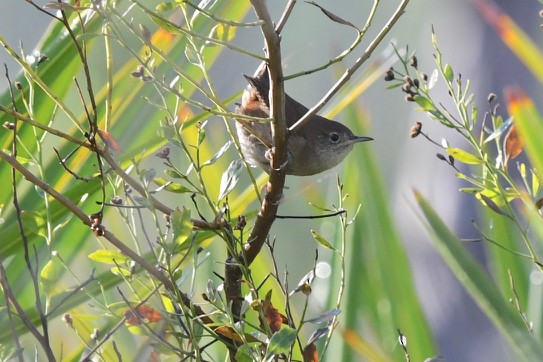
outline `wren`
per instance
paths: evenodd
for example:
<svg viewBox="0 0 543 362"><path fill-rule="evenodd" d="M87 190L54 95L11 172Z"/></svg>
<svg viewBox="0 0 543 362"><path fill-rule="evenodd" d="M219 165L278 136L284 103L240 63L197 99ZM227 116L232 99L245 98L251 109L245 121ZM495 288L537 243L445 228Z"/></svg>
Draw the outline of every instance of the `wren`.
<svg viewBox="0 0 543 362"><path fill-rule="evenodd" d="M301 128L287 134L287 142L288 160L284 166L288 175L305 176L317 174L327 170L341 163L356 143L373 140L371 137L357 136L347 127L340 123L316 115L306 122ZM270 174L270 153L268 152L273 145L270 123L262 123L243 120L238 119L236 123L238 137L242 151L249 164L260 167ZM269 82L268 67L264 65L259 68L255 77L245 76L249 84L243 94L241 104L238 110L239 114L262 118L270 117L269 104ZM285 111L287 128L295 124L309 109L285 94Z"/></svg>

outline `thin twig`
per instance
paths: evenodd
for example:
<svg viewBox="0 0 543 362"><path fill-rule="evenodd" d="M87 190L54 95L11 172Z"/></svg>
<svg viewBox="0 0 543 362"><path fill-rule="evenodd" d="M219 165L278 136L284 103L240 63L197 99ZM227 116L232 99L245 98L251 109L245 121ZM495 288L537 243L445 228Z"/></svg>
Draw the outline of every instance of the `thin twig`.
<svg viewBox="0 0 543 362"><path fill-rule="evenodd" d="M51 196L59 202L86 225L90 227L93 221L69 199L46 183L41 180L28 170L12 156L0 150L0 158L8 163L19 172L30 182ZM107 230L104 230L103 237L122 252L136 262L142 268L165 286L169 290L176 292L177 288L171 280L158 269L151 264L116 237L114 234ZM212 323L212 319L204 315L203 311L200 307L193 305L191 299L183 293L179 292L182 300L188 307L192 308L202 321L207 324Z"/></svg>
<svg viewBox="0 0 543 362"><path fill-rule="evenodd" d="M342 76L318 103L314 106L297 122L289 128L289 131L294 132L298 130L320 111L339 90L351 77L359 67L364 64L367 59L369 59L373 52L394 25L403 14L410 0L402 0L398 7L391 17L381 30L375 37L365 51L362 56L357 59L354 63L353 66L346 70Z"/></svg>
<svg viewBox="0 0 543 362"><path fill-rule="evenodd" d="M307 215L303 216L281 215L276 215L277 220L278 219L316 219L332 217L346 213L346 210L342 209L332 213L331 213L320 215Z"/></svg>

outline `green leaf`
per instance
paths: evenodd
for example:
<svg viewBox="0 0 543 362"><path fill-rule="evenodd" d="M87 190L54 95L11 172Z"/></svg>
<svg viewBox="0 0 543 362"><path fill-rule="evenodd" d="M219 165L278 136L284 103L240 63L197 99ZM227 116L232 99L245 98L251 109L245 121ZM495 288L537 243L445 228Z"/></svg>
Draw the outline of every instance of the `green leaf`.
<svg viewBox="0 0 543 362"><path fill-rule="evenodd" d="M193 191L178 183L175 183L170 181L163 178L154 178L153 181L156 184L162 187L163 185L163 189L174 193L192 193Z"/></svg>
<svg viewBox="0 0 543 362"><path fill-rule="evenodd" d="M61 266L57 264L52 260L49 260L46 264L42 269L40 273L40 284L47 298L50 298L54 293L54 291L58 284L59 280L59 271L61 270Z"/></svg>
<svg viewBox="0 0 543 362"><path fill-rule="evenodd" d="M469 252L464 248L458 238L452 234L427 201L416 191L415 196L426 220L426 226L433 237L435 247L459 281L463 285L483 311L498 328L502 334L518 354L519 360L533 361L539 359L543 352L543 347L526 328L519 314L501 293L487 274L486 270L482 268Z"/></svg>
<svg viewBox="0 0 543 362"><path fill-rule="evenodd" d="M115 275L127 277L129 277L133 274L128 269L121 267L113 267L112 269L111 267L111 272Z"/></svg>
<svg viewBox="0 0 543 362"><path fill-rule="evenodd" d="M171 169L168 169L164 171L166 175L167 175L172 178L185 178L185 176L176 171Z"/></svg>
<svg viewBox="0 0 543 362"><path fill-rule="evenodd" d="M221 178L220 190L218 199L219 201L226 197L233 189L236 185L239 179L239 175L242 169L243 169L243 165L242 161L238 159L231 162L227 170L223 174Z"/></svg>
<svg viewBox="0 0 543 362"><path fill-rule="evenodd" d="M198 55L194 49L188 46L188 47L185 48L185 55L187 59L190 63L194 65L199 66L201 65L200 59ZM205 132L202 131L203 135L201 136L199 136L199 142L201 137L205 137Z"/></svg>
<svg viewBox="0 0 543 362"><path fill-rule="evenodd" d="M454 78L454 72L452 68L449 64L446 64L445 67L444 72L444 76L447 82L452 82Z"/></svg>
<svg viewBox="0 0 543 362"><path fill-rule="evenodd" d="M253 356L250 350L250 346L246 344L243 344L237 349L235 357L235 360L239 362L253 362L254 360Z"/></svg>
<svg viewBox="0 0 543 362"><path fill-rule="evenodd" d="M453 157L460 162L467 164L482 164L483 160L461 149L455 148L449 148L451 147L447 148L447 152Z"/></svg>
<svg viewBox="0 0 543 362"><path fill-rule="evenodd" d="M296 330L289 327L286 327L281 329L272 336L269 343L266 355L266 360L272 356L290 352L291 345L295 342L297 333L296 334Z"/></svg>
<svg viewBox="0 0 543 362"><path fill-rule="evenodd" d="M333 251L338 252L332 245L332 244L325 239L322 235L315 230L311 230L311 233L316 242L323 247Z"/></svg>
<svg viewBox="0 0 543 362"><path fill-rule="evenodd" d="M193 224L190 219L190 210L183 207L182 211L177 208L174 211L170 216L171 225L172 225L174 243L178 246L181 246L188 238L192 234Z"/></svg>
<svg viewBox="0 0 543 362"><path fill-rule="evenodd" d="M209 160L205 162L202 166L202 168L205 166L211 165L215 163L228 149L232 143L232 141L230 140L228 140L225 145L223 145L219 151Z"/></svg>
<svg viewBox="0 0 543 362"><path fill-rule="evenodd" d="M119 252L111 250L105 250L101 249L103 250L98 250L88 255L90 259L96 262L107 264L123 264L129 262L131 259L125 255Z"/></svg>
<svg viewBox="0 0 543 362"><path fill-rule="evenodd" d="M427 98L423 96L418 95L414 97L416 103L420 106L421 106L424 111L427 111L432 110L435 108L433 103Z"/></svg>
<svg viewBox="0 0 543 362"><path fill-rule="evenodd" d="M163 2L159 4L155 8L157 12L165 12L173 10L177 7L177 3L175 2Z"/></svg>

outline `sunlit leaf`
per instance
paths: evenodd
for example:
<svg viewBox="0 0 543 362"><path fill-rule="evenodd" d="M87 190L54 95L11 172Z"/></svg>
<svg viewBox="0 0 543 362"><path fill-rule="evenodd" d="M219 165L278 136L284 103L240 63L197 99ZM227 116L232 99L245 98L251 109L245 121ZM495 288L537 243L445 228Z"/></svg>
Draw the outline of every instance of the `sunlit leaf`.
<svg viewBox="0 0 543 362"><path fill-rule="evenodd" d="M311 230L311 233L316 242L320 245L328 249L338 252L332 245L332 244L327 241L320 233L315 230Z"/></svg>
<svg viewBox="0 0 543 362"><path fill-rule="evenodd" d="M88 255L91 260L101 263L108 264L121 264L129 262L131 259L125 255L119 252L111 250L98 250Z"/></svg>
<svg viewBox="0 0 543 362"><path fill-rule="evenodd" d="M455 159L463 163L468 164L482 164L483 160L461 149L455 148L447 148L447 152Z"/></svg>

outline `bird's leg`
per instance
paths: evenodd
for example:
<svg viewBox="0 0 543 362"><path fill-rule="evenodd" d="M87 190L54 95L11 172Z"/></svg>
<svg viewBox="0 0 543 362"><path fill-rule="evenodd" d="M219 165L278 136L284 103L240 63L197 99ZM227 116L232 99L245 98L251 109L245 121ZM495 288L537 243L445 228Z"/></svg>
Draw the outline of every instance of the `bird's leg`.
<svg viewBox="0 0 543 362"><path fill-rule="evenodd" d="M289 150L287 152L287 158L283 164L276 168L274 168L275 171L279 171L283 170L291 161L292 159L292 155ZM270 147L265 153L265 157L270 163L270 167L272 163L273 154L275 153L275 147Z"/></svg>

